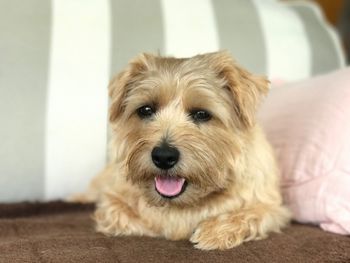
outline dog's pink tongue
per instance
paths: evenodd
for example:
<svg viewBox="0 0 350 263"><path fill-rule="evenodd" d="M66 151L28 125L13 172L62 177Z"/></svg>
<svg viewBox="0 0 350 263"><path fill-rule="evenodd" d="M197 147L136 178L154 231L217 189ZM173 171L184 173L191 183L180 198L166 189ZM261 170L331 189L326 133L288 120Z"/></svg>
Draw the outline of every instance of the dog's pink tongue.
<svg viewBox="0 0 350 263"><path fill-rule="evenodd" d="M167 176L157 176L155 179L155 186L158 192L163 195L171 197L176 195L180 193L184 184L185 180L186 179Z"/></svg>

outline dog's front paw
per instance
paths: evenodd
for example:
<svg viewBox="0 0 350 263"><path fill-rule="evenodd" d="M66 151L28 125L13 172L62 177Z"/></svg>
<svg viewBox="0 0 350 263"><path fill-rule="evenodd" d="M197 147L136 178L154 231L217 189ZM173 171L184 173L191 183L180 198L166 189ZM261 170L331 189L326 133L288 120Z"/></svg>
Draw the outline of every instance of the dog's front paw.
<svg viewBox="0 0 350 263"><path fill-rule="evenodd" d="M155 236L155 233L146 226L146 224L134 210L125 203L119 199L115 197L109 197L105 202L101 203L97 210L95 211L94 218L96 222L96 230L109 236L132 235L142 235Z"/></svg>
<svg viewBox="0 0 350 263"><path fill-rule="evenodd" d="M201 222L195 230L190 239L191 243L195 243L195 247L203 250L222 249L220 250L227 249L237 246L246 241L255 240L266 238L269 232L277 232L289 222L289 211L281 206L266 206L263 205L248 209L236 214L232 213L228 213L222 214L216 217L213 217Z"/></svg>
<svg viewBox="0 0 350 263"><path fill-rule="evenodd" d="M237 246L242 243L249 232L249 230L247 226L243 224L239 218L233 218L228 215L224 214L217 217L211 218L201 222L194 232L190 239L191 242L195 244L194 246L199 249L208 250L218 249L222 250L231 248Z"/></svg>
<svg viewBox="0 0 350 263"><path fill-rule="evenodd" d="M121 212L116 208L113 207L109 209L104 208L100 208L95 211L94 218L97 224L96 229L97 231L109 236L127 235L132 233L135 229L133 222L125 214Z"/></svg>

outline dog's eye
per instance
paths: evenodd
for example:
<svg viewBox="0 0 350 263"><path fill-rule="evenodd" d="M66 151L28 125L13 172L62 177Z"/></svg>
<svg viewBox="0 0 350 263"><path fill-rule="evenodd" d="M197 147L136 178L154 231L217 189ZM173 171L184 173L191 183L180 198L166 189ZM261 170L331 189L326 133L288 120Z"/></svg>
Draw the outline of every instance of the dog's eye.
<svg viewBox="0 0 350 263"><path fill-rule="evenodd" d="M192 110L190 113L190 115L194 121L199 122L205 122L210 120L212 116L211 115L208 111L200 109L198 110Z"/></svg>
<svg viewBox="0 0 350 263"><path fill-rule="evenodd" d="M140 118L142 119L151 117L155 112L154 108L152 106L148 105L145 105L137 109L137 113Z"/></svg>

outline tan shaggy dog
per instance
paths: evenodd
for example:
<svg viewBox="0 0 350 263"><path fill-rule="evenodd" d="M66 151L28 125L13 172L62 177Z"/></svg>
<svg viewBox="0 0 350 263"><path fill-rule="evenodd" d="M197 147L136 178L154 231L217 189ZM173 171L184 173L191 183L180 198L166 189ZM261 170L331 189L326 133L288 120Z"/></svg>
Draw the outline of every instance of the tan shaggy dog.
<svg viewBox="0 0 350 263"><path fill-rule="evenodd" d="M110 84L110 120L112 127L112 135L111 150L113 157L110 163L100 175L94 179L88 192L79 198L93 201L98 200L95 216L98 231L111 236L126 235L141 235L163 237L173 240L188 239L198 248L207 250L232 248L246 241L265 238L270 231L278 231L289 222L289 211L283 207L279 190L278 173L273 153L260 128L255 121L256 110L262 98L268 91L268 81L262 77L255 76L238 66L227 52L216 52L183 59L161 57L148 54L141 54L130 63Z"/></svg>

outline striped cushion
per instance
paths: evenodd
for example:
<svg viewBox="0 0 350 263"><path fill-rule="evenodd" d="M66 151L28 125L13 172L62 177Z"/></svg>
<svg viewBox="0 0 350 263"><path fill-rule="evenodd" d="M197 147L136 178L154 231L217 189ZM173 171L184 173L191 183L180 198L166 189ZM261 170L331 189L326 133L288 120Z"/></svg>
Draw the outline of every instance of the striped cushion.
<svg viewBox="0 0 350 263"><path fill-rule="evenodd" d="M131 57L143 50L167 55L184 56L221 49L229 49L239 62L254 72L268 74L270 78L291 81L326 72L344 66L344 60L340 50L338 38L313 4L302 4L288 5L269 0L116 0L54 0L50 1L32 0L0 0L0 136L1 140L0 155L0 201L38 200L59 198L84 189L90 180L106 163L107 119L108 100L106 87L111 74L121 69Z"/></svg>

